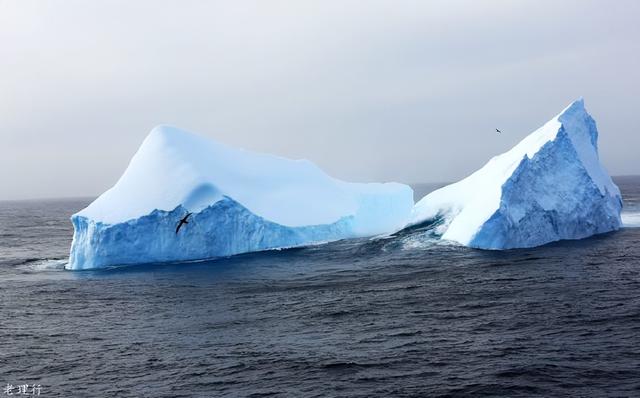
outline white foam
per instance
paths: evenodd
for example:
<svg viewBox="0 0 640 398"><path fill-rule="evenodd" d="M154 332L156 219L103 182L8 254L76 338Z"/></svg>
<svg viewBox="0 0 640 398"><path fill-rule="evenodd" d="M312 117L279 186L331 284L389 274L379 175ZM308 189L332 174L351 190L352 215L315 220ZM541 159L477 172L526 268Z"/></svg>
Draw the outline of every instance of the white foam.
<svg viewBox="0 0 640 398"><path fill-rule="evenodd" d="M55 271L64 270L66 265L68 264L68 259L44 259L42 260L35 261L29 264L29 267L35 270L40 271Z"/></svg>
<svg viewBox="0 0 640 398"><path fill-rule="evenodd" d="M623 226L623 227L628 228L640 228L640 212L622 212L621 215Z"/></svg>

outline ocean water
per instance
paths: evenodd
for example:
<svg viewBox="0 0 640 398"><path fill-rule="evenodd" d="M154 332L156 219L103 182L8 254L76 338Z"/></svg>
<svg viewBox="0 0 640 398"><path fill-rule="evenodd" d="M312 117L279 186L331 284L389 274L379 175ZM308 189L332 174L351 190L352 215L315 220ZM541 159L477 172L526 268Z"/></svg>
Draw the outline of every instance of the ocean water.
<svg viewBox="0 0 640 398"><path fill-rule="evenodd" d="M342 241L318 246L243 255L212 261L184 264L146 265L96 271L71 272L63 270L73 230L67 217L87 204L90 199L0 202L0 387L13 386L15 395L19 385L39 386L42 397L338 397L539 396L640 397L640 227L640 193L640 177L616 177L625 199L624 221L631 227L585 240L560 242L533 249L498 252L474 250L431 240L426 230L389 238ZM431 185L415 186L419 197L435 187Z"/></svg>

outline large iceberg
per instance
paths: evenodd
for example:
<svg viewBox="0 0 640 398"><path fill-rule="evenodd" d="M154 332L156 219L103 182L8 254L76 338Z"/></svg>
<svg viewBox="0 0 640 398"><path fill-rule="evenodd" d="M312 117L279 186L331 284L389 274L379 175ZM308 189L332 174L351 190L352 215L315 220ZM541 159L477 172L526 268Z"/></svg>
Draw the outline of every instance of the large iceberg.
<svg viewBox="0 0 640 398"><path fill-rule="evenodd" d="M470 247L485 249L503 249L532 247L563 239L578 239L619 229L622 225L620 215L622 204L620 192L599 161L597 142L598 136L595 121L585 110L583 99L574 102L557 116L532 133L509 151L493 158L483 167L463 180L430 193L416 204L410 225L426 225L431 223L443 239L454 241Z"/></svg>
<svg viewBox="0 0 640 398"><path fill-rule="evenodd" d="M124 264L194 260L357 237L377 235L397 230L409 221L413 205L413 190L409 187L398 183L370 184L348 183L332 178L308 160L293 160L232 148L209 139L167 126L158 126L148 135L116 185L104 193L86 208L72 216L74 235L67 267L71 269L87 269ZM188 222L178 227L183 219Z"/></svg>

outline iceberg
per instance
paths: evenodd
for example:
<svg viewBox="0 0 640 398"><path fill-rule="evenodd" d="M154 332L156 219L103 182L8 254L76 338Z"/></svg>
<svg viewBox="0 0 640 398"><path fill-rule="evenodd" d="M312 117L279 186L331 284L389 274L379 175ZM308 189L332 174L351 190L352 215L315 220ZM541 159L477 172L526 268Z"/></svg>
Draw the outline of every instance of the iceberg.
<svg viewBox="0 0 640 398"><path fill-rule="evenodd" d="M564 239L579 239L619 229L622 225L621 218L622 200L619 190L601 164L598 154L598 133L594 119L585 110L584 103L582 99L574 102L558 115L525 138L509 151L493 158L483 167L466 178L428 194L415 205L409 226L432 224L442 239L453 241L466 246L483 249L504 249L533 247Z"/></svg>
<svg viewBox="0 0 640 398"><path fill-rule="evenodd" d="M348 238L378 235L399 229L409 221L414 203L412 189L406 185L395 183L348 183L330 177L308 160L292 160L230 147L210 139L168 126L158 126L148 135L115 186L105 192L87 207L71 217L74 233L67 268L77 270L129 264L186 261L228 256L248 252L312 244ZM178 228L181 219L187 221Z"/></svg>

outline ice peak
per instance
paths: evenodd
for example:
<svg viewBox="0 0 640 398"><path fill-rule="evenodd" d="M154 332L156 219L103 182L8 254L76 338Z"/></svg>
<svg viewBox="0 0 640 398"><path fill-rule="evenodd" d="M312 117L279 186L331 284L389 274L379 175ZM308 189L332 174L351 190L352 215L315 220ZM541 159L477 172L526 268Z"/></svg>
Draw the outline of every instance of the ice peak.
<svg viewBox="0 0 640 398"><path fill-rule="evenodd" d="M557 118L562 130L566 133L577 153L580 160L603 195L608 191L610 195L619 195L619 192L604 169L599 160L598 149L598 132L595 121L587 111L584 106L584 99L580 98L567 107Z"/></svg>
<svg viewBox="0 0 640 398"><path fill-rule="evenodd" d="M165 124L160 124L153 128L148 135L148 137L166 137L174 135L188 134L187 133L173 126Z"/></svg>
<svg viewBox="0 0 640 398"><path fill-rule="evenodd" d="M581 96L580 98L573 102L561 112L558 116L558 120L562 123L571 119L576 119L580 120L584 122L593 120L591 116L585 108L584 100Z"/></svg>
<svg viewBox="0 0 640 398"><path fill-rule="evenodd" d="M147 136L143 144L155 143L169 145L174 142L188 140L188 141L197 140L200 136L173 126L165 124L160 124L153 128Z"/></svg>
<svg viewBox="0 0 640 398"><path fill-rule="evenodd" d="M559 117L565 114L572 114L578 112L582 112L586 113L586 111L584 103L584 97L580 97L574 101L565 108L559 115Z"/></svg>

